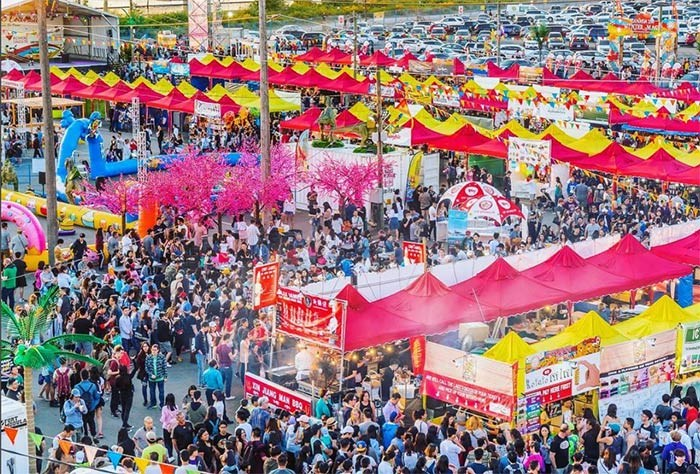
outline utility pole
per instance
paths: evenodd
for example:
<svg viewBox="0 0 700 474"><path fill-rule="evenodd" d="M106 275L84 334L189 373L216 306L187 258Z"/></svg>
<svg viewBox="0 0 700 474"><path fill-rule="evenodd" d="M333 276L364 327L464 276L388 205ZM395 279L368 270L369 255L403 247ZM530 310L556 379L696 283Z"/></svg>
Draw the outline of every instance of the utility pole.
<svg viewBox="0 0 700 474"><path fill-rule="evenodd" d="M497 66L500 67L501 59L501 15L500 0L497 0L496 6L497 8Z"/></svg>
<svg viewBox="0 0 700 474"><path fill-rule="evenodd" d="M357 15L355 10L353 10L353 78L356 79L357 77L357 71L358 63L357 65L358 53L358 40L357 36L358 34L357 19Z"/></svg>
<svg viewBox="0 0 700 474"><path fill-rule="evenodd" d="M48 52L47 11L45 0L35 0L35 6L38 16L38 37L40 60L40 68L42 91L44 150L46 181L46 202L47 212L46 217L49 265L53 266L55 262L53 250L57 244L58 229L57 214L56 171L56 159L54 145L54 137L50 75L50 68Z"/></svg>
<svg viewBox="0 0 700 474"><path fill-rule="evenodd" d="M260 128L261 176L264 184L270 176L271 163L270 156L270 142L271 136L270 123L269 100L268 62L267 45L266 10L266 0L259 0L259 35L260 39L259 46L260 78Z"/></svg>
<svg viewBox="0 0 700 474"><path fill-rule="evenodd" d="M655 40L656 68L655 75L657 86L661 81L661 54L662 32L662 7L658 5L658 17L657 34Z"/></svg>
<svg viewBox="0 0 700 474"><path fill-rule="evenodd" d="M381 86L381 69L377 66L376 79L377 109L377 159L380 173L379 182L380 197L379 212L379 222L376 223L382 228L383 227L384 205L384 179L383 146L383 141L382 137L383 127L382 95Z"/></svg>

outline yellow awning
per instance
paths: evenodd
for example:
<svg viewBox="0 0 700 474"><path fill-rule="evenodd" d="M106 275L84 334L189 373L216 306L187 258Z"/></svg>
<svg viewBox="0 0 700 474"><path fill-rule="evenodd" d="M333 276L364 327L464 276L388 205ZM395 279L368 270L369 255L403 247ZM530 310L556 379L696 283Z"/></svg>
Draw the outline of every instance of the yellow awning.
<svg viewBox="0 0 700 474"><path fill-rule="evenodd" d="M597 312L591 311L583 316L578 320L558 334L536 343L531 346L536 352L548 351L566 346L575 345L586 339L598 336L602 346L606 346L621 343L629 339L616 328L607 323Z"/></svg>
<svg viewBox="0 0 700 474"><path fill-rule="evenodd" d="M680 324L700 321L700 317L689 313L683 309L672 299L668 296L664 295L641 314L626 321L619 323L615 327L619 332L630 338L643 338L658 333L670 330L675 328Z"/></svg>

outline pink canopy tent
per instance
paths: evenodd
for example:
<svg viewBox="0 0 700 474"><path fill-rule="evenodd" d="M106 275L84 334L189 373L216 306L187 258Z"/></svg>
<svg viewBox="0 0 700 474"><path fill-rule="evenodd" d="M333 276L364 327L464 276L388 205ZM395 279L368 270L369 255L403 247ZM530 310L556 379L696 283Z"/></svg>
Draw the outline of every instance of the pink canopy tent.
<svg viewBox="0 0 700 474"><path fill-rule="evenodd" d="M660 246L652 247L652 253L666 259L694 266L700 266L700 229L692 234L684 238Z"/></svg>
<svg viewBox="0 0 700 474"><path fill-rule="evenodd" d="M474 299L477 303L494 309L486 321L495 319L500 316L510 316L536 310L550 304L557 304L570 300L572 296L569 292L553 288L520 273L503 259L500 258L473 277L452 287L453 291L460 295Z"/></svg>
<svg viewBox="0 0 700 474"><path fill-rule="evenodd" d="M548 259L541 263L522 272L522 275L562 291L571 292L573 300L584 300L627 290L631 285L628 279L608 272L601 268L587 261L579 255L569 246L565 246Z"/></svg>
<svg viewBox="0 0 700 474"><path fill-rule="evenodd" d="M12 81L22 81L25 76L24 73L20 70L15 68L10 71L1 78L4 79Z"/></svg>
<svg viewBox="0 0 700 474"><path fill-rule="evenodd" d="M374 302L376 306L392 314L397 314L416 323L422 323L424 327L424 334L432 334L443 333L456 329L459 323L483 321L487 320L494 312L492 308L484 306L480 309L471 296L461 296L447 286L430 273L424 273L406 288L394 294Z"/></svg>
<svg viewBox="0 0 700 474"><path fill-rule="evenodd" d="M368 302L355 288L348 284L335 296L336 299L348 301L344 350L348 352L425 334L425 329L423 323L411 320L380 308L376 304Z"/></svg>
<svg viewBox="0 0 700 474"><path fill-rule="evenodd" d="M628 278L630 282L628 289L632 289L654 284L666 280L680 277L690 274L692 270L689 266L668 260L657 255L648 250L631 234L627 234L619 242L609 249L586 260L591 263L611 273Z"/></svg>

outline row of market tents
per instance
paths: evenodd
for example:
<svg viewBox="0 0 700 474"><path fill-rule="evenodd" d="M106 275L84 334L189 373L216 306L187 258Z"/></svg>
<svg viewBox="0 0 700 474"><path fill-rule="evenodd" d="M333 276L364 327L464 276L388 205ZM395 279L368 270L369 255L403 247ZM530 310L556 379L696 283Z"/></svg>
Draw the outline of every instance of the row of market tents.
<svg viewBox="0 0 700 474"><path fill-rule="evenodd" d="M610 249L585 259L568 246L563 247L549 259L524 271L519 271L500 258L476 275L451 287L447 286L429 272L423 274L402 291L370 303L354 287L347 285L335 297L348 302L348 322L345 337L345 350L350 351L427 334L437 334L456 330L460 323L493 321L500 317L507 317L537 310L550 305L577 302L645 287L691 274L693 267L700 266L700 230L687 237L649 250L628 234Z"/></svg>

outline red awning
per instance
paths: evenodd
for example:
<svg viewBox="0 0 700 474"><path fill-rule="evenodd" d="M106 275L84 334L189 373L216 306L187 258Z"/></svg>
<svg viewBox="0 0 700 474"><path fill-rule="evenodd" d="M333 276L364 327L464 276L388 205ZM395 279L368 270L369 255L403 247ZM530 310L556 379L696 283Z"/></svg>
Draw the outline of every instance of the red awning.
<svg viewBox="0 0 700 474"><path fill-rule="evenodd" d="M700 266L700 229L692 234L686 237L669 243L664 245L653 247L651 252L656 255L672 261L679 262L695 266Z"/></svg>
<svg viewBox="0 0 700 474"><path fill-rule="evenodd" d="M503 141L498 138L495 138L478 145L474 146L468 148L468 153L473 154L501 158L506 159L508 155L508 147Z"/></svg>
<svg viewBox="0 0 700 474"><path fill-rule="evenodd" d="M71 75L65 79L55 84L52 83L51 88L52 94L61 95L72 95L72 93L89 87Z"/></svg>
<svg viewBox="0 0 700 474"><path fill-rule="evenodd" d="M397 314L416 323L423 323L425 334L431 334L444 333L457 328L459 323L469 322L486 321L494 314L494 309L487 307L482 307L481 311L471 295L461 296L447 286L430 273L424 273L406 288L394 294L374 302L376 306L392 314Z"/></svg>
<svg viewBox="0 0 700 474"><path fill-rule="evenodd" d="M344 347L346 352L379 345L402 339L413 337L426 334L424 324L387 311L374 303L368 302L352 285L347 285L336 295L336 299L348 301Z"/></svg>
<svg viewBox="0 0 700 474"><path fill-rule="evenodd" d="M322 111L323 110L317 107L312 107L300 115L291 119L280 122L280 127L282 128L296 130L308 130L314 127Z"/></svg>
<svg viewBox="0 0 700 474"><path fill-rule="evenodd" d="M577 301L585 300L630 289L632 285L629 279L608 272L587 261L579 255L569 246L564 247L548 259L541 263L522 272L522 275L562 291L572 293L572 300Z"/></svg>
<svg viewBox="0 0 700 474"><path fill-rule="evenodd" d="M691 273L691 267L668 260L658 256L647 249L631 234L627 234L619 242L609 249L588 259L589 262L598 266L611 273L625 277L630 280L630 289L638 288L670 279L681 277Z"/></svg>
<svg viewBox="0 0 700 474"><path fill-rule="evenodd" d="M496 309L487 320L492 320L499 316L509 316L535 310L551 304L557 304L571 299L570 293L543 284L520 273L503 259L500 258L473 277L452 287L455 293L475 299L481 305L486 305Z"/></svg>

